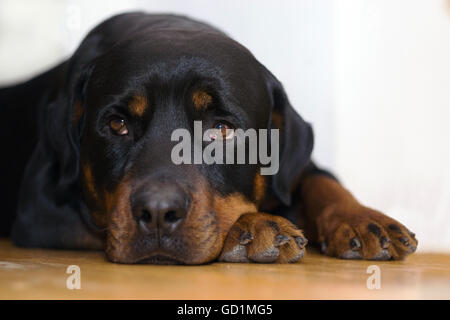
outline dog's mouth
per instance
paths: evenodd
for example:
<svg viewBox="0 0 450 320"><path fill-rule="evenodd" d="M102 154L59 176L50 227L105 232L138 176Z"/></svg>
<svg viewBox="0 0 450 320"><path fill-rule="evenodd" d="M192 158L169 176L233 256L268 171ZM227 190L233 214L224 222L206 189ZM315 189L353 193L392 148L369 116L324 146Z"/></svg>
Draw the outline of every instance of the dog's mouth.
<svg viewBox="0 0 450 320"><path fill-rule="evenodd" d="M177 265L184 264L182 261L167 255L160 254L157 254L150 256L140 260L135 263L140 264L146 264L165 265Z"/></svg>

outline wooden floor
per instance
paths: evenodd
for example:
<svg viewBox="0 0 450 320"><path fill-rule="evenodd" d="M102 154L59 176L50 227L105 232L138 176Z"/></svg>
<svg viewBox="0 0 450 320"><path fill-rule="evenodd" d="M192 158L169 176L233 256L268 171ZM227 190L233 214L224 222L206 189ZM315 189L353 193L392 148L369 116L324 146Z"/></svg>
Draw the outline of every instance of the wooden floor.
<svg viewBox="0 0 450 320"><path fill-rule="evenodd" d="M102 252L68 251L15 248L8 241L0 239L0 299L195 299L439 299L450 299L450 256L435 254L416 254L401 262L344 261L325 257L316 253L309 252L301 263L290 265L233 264L218 263L202 266L164 266L142 265L120 265L107 262ZM69 276L66 272L68 265L79 265L81 272L81 290L68 290L65 282ZM366 283L369 276L366 268L371 265L379 266L381 273L381 288L369 290Z"/></svg>

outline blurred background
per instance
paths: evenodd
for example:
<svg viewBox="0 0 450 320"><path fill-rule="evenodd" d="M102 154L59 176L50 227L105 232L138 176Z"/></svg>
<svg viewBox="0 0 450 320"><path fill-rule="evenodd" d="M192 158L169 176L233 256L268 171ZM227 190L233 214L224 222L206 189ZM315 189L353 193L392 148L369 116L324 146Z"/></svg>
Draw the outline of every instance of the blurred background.
<svg viewBox="0 0 450 320"><path fill-rule="evenodd" d="M89 30L104 19L118 13L133 10L184 14L213 24L250 49L256 57L278 77L284 85L293 105L314 126L316 138L314 157L318 163L334 171L341 181L364 203L387 213L402 222L418 235L420 251L450 251L450 0L238 0L218 1L196 0L128 0L124 1L62 0L0 0L0 85L8 85L28 78L69 57Z"/></svg>

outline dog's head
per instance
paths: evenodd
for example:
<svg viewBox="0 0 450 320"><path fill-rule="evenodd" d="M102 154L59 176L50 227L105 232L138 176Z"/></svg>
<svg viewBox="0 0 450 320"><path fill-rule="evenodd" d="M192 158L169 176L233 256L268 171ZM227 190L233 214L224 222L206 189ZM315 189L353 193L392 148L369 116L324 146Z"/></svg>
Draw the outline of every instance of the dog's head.
<svg viewBox="0 0 450 320"><path fill-rule="evenodd" d="M196 264L211 261L219 255L226 235L233 223L244 213L256 211L267 194L272 194L286 204L290 203L290 191L302 167L309 158L312 146L311 128L292 109L280 83L253 56L248 50L221 33L171 30L138 33L111 47L83 65L70 100L72 113L71 123L79 164L79 180L84 201L89 209L91 219L100 230L106 230L106 252L110 260L123 263L177 263ZM185 128L194 138L194 121L202 121L202 134L208 129L216 128L225 141L235 138L224 129L280 129L280 169L274 177L260 175L260 164L215 164L195 163L194 156L191 163L175 164L172 157L174 146L179 142L171 140L174 130ZM79 64L84 50L82 45L75 56L73 64Z"/></svg>

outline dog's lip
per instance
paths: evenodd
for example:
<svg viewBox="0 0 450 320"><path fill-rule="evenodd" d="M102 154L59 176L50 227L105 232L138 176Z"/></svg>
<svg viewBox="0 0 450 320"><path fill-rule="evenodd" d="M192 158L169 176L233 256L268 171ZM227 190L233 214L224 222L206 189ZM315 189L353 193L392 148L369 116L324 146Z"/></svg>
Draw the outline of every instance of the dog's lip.
<svg viewBox="0 0 450 320"><path fill-rule="evenodd" d="M140 264L147 264L166 265L176 265L183 264L185 263L178 259L173 257L173 256L161 253L157 253L150 255L140 259L135 263Z"/></svg>

